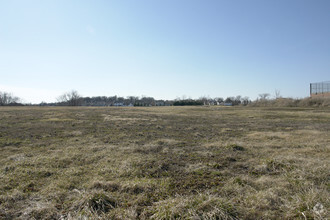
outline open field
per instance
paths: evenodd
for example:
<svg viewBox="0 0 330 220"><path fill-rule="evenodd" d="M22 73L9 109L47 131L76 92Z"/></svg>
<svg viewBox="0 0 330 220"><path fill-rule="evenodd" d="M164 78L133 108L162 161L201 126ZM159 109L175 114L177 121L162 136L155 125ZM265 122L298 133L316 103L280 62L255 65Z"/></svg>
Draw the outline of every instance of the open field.
<svg viewBox="0 0 330 220"><path fill-rule="evenodd" d="M329 215L330 199L330 108L284 108L218 107L156 107L148 108L28 107L2 107L0 111L0 219L76 219L95 218L106 219L283 219L327 219Z"/></svg>

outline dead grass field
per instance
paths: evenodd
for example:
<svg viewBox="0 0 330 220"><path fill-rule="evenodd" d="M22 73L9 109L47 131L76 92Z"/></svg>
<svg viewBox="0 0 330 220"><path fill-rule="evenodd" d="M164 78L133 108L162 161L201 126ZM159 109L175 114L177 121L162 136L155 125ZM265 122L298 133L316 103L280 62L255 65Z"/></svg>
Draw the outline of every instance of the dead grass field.
<svg viewBox="0 0 330 220"><path fill-rule="evenodd" d="M240 107L167 107L134 108L44 107L1 107L0 112L0 219L200 219L325 219L329 218L330 160L330 108L262 108Z"/></svg>

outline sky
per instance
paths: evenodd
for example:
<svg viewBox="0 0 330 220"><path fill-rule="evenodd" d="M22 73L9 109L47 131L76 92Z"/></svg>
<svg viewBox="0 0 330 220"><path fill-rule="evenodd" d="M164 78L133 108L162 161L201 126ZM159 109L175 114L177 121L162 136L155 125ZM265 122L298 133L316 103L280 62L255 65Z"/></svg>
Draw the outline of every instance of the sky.
<svg viewBox="0 0 330 220"><path fill-rule="evenodd" d="M46 0L0 0L0 91L10 92L27 103L53 102L63 93L74 90L83 96L151 96L157 99L174 99L180 97L198 98L202 96L216 97L247 96L253 100L263 93L268 93L273 97L277 89L283 97L301 98L309 96L309 83L330 80L330 0L324 0Z"/></svg>

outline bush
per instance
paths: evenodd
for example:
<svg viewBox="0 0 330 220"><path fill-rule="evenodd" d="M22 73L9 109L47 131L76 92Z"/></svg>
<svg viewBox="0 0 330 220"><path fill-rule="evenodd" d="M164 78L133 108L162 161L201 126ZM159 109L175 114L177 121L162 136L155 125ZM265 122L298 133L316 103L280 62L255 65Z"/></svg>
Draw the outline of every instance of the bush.
<svg viewBox="0 0 330 220"><path fill-rule="evenodd" d="M176 106L197 106L202 105L204 104L202 100L178 100L174 102L173 105Z"/></svg>

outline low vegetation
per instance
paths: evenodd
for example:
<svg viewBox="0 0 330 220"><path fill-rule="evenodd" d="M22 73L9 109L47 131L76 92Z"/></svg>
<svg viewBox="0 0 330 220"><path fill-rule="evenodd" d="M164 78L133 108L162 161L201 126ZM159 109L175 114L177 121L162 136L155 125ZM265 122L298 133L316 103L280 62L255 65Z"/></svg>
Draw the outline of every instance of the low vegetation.
<svg viewBox="0 0 330 220"><path fill-rule="evenodd" d="M324 98L320 97L318 98L309 98L299 99L287 98L267 99L259 99L252 102L248 105L255 107L330 107L330 98L328 97Z"/></svg>
<svg viewBox="0 0 330 220"><path fill-rule="evenodd" d="M215 106L200 106L194 107L141 107L137 108L111 107L0 107L0 219L181 219L326 219L329 215L329 206L330 108L223 107Z"/></svg>

